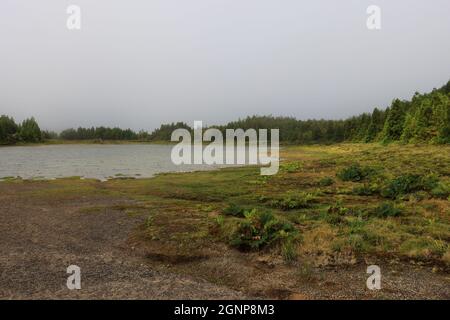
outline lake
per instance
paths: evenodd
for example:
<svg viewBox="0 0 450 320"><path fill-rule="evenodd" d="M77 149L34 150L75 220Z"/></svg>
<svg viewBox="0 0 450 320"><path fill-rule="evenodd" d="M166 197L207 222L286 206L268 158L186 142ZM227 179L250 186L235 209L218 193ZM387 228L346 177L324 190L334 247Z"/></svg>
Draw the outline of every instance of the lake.
<svg viewBox="0 0 450 320"><path fill-rule="evenodd" d="M197 165L178 165L173 164L170 157L172 145L132 144L103 145L99 144L76 144L72 145L15 146L0 148L0 178L11 177L20 177L24 179L47 179L78 176L85 178L93 178L103 180L120 177L133 177L138 178L151 177L158 173L169 172L177 172L203 170L208 170L225 166Z"/></svg>

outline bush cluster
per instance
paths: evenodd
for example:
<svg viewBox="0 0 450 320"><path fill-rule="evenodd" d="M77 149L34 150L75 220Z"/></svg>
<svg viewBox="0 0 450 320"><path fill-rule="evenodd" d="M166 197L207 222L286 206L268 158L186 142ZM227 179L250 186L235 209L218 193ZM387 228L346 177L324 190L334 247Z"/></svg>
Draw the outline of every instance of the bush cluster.
<svg viewBox="0 0 450 320"><path fill-rule="evenodd" d="M242 250L259 249L262 247L272 244L283 239L285 240L290 238L297 232L291 223L283 221L276 217L269 211L261 211L254 209L253 210L245 212L245 219L239 223L230 238L230 244Z"/></svg>
<svg viewBox="0 0 450 320"><path fill-rule="evenodd" d="M367 177L375 171L371 168L369 167L363 167L358 164L353 164L348 167L342 169L342 170L337 173L337 177L343 181L349 181L356 182L364 180Z"/></svg>
<svg viewBox="0 0 450 320"><path fill-rule="evenodd" d="M415 174L405 174L391 180L388 183L381 191L381 195L386 198L394 199L407 194L418 191L430 191L438 186L439 180L436 176L432 175L427 176L423 176Z"/></svg>

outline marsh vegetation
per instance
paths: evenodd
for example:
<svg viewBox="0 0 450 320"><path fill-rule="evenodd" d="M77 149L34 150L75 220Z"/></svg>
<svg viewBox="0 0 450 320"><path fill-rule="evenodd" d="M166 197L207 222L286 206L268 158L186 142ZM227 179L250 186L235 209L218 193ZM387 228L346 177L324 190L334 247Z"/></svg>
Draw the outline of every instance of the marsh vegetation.
<svg viewBox="0 0 450 320"><path fill-rule="evenodd" d="M110 210L118 210L129 216L140 216L143 220L130 236L129 244L143 253L154 268L191 276L254 295L285 298L296 292L309 292L310 297L328 297L330 293L319 285L325 281L332 281L343 290L341 297L348 297L350 293L344 293L349 287L357 291L365 282L356 283L353 276L358 275L364 281L366 263L375 263L396 273L406 271L401 276L405 286L413 284L418 273L430 285L410 297L429 295L443 297L450 265L450 162L450 148L446 146L418 145L340 144L329 146L292 146L283 148L280 172L273 176L261 176L258 167L252 166L188 173L164 173L149 179L113 179L103 183L95 180L59 179L52 181L30 181L11 179L2 186L21 186L25 191L18 196L35 206L105 196L132 201L132 205L112 206L83 200L79 206L82 213L92 215ZM404 296L405 287L399 286L389 293L370 293L362 291L360 295L383 297ZM334 275L342 275L342 279L328 279ZM329 269L337 270L331 275Z"/></svg>

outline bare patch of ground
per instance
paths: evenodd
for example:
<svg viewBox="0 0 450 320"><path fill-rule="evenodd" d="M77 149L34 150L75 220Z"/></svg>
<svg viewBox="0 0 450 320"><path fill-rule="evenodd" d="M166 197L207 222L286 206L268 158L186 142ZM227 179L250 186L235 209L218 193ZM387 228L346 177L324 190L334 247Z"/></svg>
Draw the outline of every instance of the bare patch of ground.
<svg viewBox="0 0 450 320"><path fill-rule="evenodd" d="M148 264L146 258L135 254L127 242L128 235L142 220L142 216L128 214L118 208L130 205L130 201L124 198L95 194L60 200L51 198L35 200L32 192L44 190L50 186L44 182L31 183L0 183L0 299L64 299L83 298L106 299L214 299L222 298L237 299L247 297L236 291L187 276L182 276L171 272L154 270ZM73 264L81 267L82 289L70 291L66 286L67 277L66 268ZM83 210L83 208L100 207L104 210Z"/></svg>
<svg viewBox="0 0 450 320"><path fill-rule="evenodd" d="M450 278L445 272L432 270L430 266L416 265L395 260L388 261L384 260L360 261L349 264L318 266L313 265L309 262L300 260L291 264L286 264L279 256L269 253L242 253L219 243L193 251L189 251L181 257L176 248L169 246L162 247L160 242L145 241L139 244L135 244L143 254L147 254L148 262L155 270L177 272L178 274L189 275L199 279L205 279L220 286L224 285L253 297L264 299L291 299L296 300L319 299L450 299ZM366 282L369 275L365 272L370 264L376 264L380 266L382 274L382 289L373 291L367 289Z"/></svg>

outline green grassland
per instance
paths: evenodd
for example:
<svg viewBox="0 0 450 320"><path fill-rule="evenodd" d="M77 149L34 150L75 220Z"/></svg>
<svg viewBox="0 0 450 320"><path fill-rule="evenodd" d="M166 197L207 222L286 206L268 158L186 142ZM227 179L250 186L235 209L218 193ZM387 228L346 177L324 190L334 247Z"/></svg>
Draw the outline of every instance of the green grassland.
<svg viewBox="0 0 450 320"><path fill-rule="evenodd" d="M217 171L160 175L153 179L133 182L116 180L109 182L111 189L131 194L146 204L151 212L145 235L150 239L175 240L179 243L202 247L202 241L220 241L243 252L262 250L275 250L288 261L294 260L301 256L318 257L326 255L331 260L339 260L338 256L357 257L371 255L450 263L450 219L449 202L450 178L450 148L441 146L389 146L348 144L335 146L286 147L282 153L283 160L279 174L272 176L259 176L259 168L251 167L225 169Z"/></svg>
<svg viewBox="0 0 450 320"><path fill-rule="evenodd" d="M204 244L218 241L244 253L269 250L278 253L288 261L296 260L300 256L317 257L326 255L331 260L343 255L351 258L369 255L404 258L450 265L450 221L449 202L450 178L450 150L449 146L409 145L343 144L330 146L289 146L282 150L282 160L279 173L273 176L261 176L258 167L244 167L202 172L161 174L151 179L115 179L102 183L91 180L63 179L39 183L46 187L31 191L27 197L52 200L75 199L83 195L111 194L135 199L148 215L142 234L146 239L163 243L182 249L186 246L201 249Z"/></svg>
<svg viewBox="0 0 450 320"><path fill-rule="evenodd" d="M113 179L106 182L73 178L48 181L25 181L11 179L3 183L19 183L34 186L20 196L37 205L107 196L116 199L132 199L132 204L114 205L114 209L132 215L141 215L144 221L131 236L132 245L143 247L150 260L156 261L162 265L176 265L179 272L200 276L210 281L238 288L255 275L255 271L245 271L245 264L251 260L278 261L271 273L283 270L286 278L283 283L288 283L293 276L300 278L309 277L309 266L318 266L354 264L360 261L399 261L403 263L426 265L448 272L450 265L450 146L418 145L340 144L329 146L286 146L281 151L282 160L279 173L273 176L261 176L259 168L252 166L186 173L161 174L149 179ZM92 201L80 205L80 212L92 215L106 208Z"/></svg>

